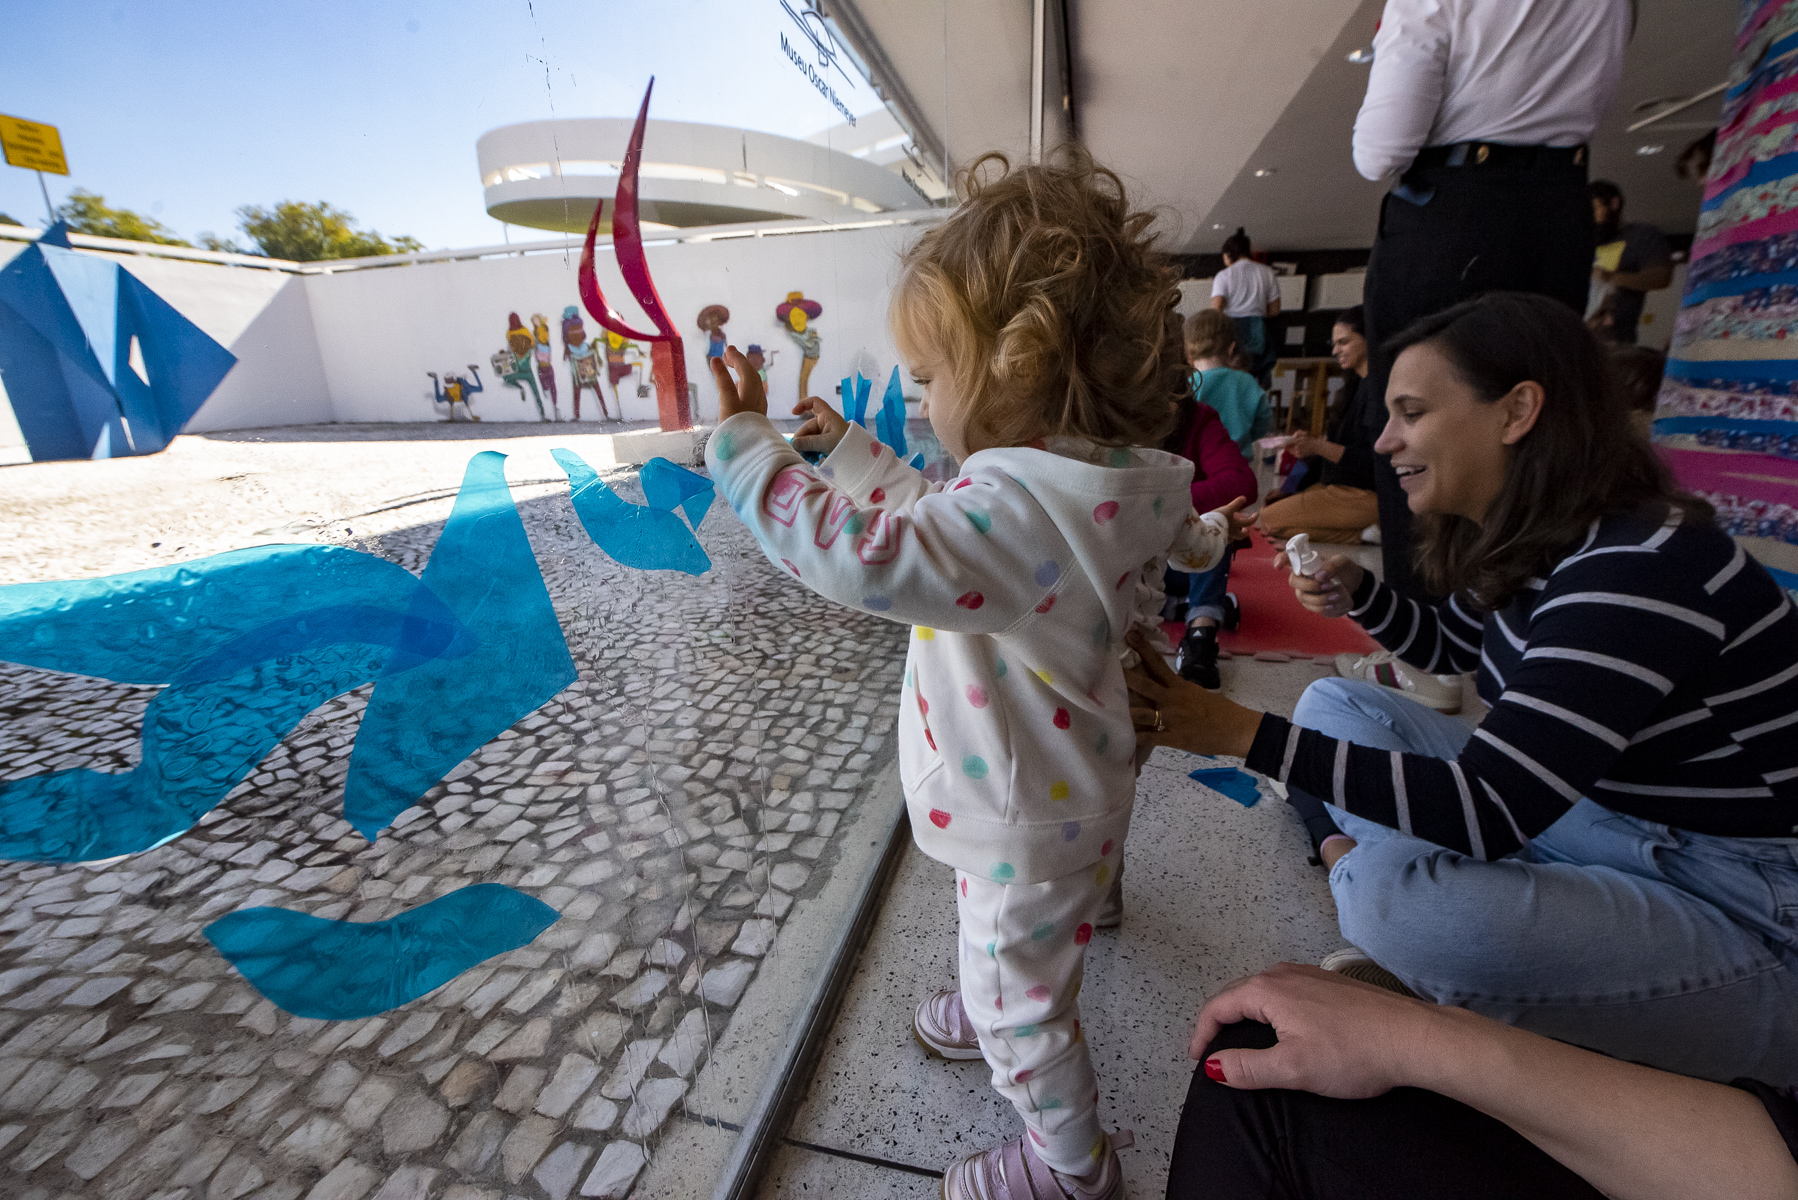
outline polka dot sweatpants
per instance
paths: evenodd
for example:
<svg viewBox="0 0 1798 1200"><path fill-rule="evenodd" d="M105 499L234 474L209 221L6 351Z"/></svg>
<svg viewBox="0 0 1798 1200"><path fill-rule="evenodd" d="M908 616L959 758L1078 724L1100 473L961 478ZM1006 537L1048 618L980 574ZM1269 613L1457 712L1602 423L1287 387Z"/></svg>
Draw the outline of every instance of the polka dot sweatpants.
<svg viewBox="0 0 1798 1200"><path fill-rule="evenodd" d="M960 988L965 1011L977 1034L996 1089L1017 1108L1039 1157L1057 1170L1076 1175L1089 1172L1103 1153L1104 1141L1097 1110L1097 1082L1081 1027L1077 1002L1088 941L1121 859L1121 845L1104 859L1066 876L1035 884L1005 884L957 871L957 898L960 926Z"/></svg>

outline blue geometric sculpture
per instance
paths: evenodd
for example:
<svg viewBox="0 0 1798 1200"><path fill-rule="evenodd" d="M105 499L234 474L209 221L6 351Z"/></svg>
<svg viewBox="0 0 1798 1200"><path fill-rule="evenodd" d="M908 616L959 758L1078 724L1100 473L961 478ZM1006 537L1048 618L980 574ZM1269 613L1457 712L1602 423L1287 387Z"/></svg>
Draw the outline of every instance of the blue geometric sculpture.
<svg viewBox="0 0 1798 1200"><path fill-rule="evenodd" d="M235 363L235 357L112 260L70 249L65 223L59 222L0 270L0 376L34 461L130 456L160 452L190 420Z"/></svg>

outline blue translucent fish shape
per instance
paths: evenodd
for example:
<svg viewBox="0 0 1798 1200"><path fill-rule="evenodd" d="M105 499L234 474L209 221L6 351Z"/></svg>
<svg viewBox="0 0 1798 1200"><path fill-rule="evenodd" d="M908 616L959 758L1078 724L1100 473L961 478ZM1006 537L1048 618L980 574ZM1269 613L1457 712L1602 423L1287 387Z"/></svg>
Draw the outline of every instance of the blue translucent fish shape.
<svg viewBox="0 0 1798 1200"><path fill-rule="evenodd" d="M459 620L408 572L375 556L337 547L271 546L231 552L172 567L82 581L18 585L0 589L0 660L135 683L168 685L145 708L139 766L122 774L73 769L0 783L0 859L89 861L148 849L183 833L227 795L305 714L334 695L424 662L467 658L476 644Z"/></svg>
<svg viewBox="0 0 1798 1200"><path fill-rule="evenodd" d="M451 514L423 572L421 592L414 595L413 619L443 607L455 615L471 644L464 653L425 658L400 673L387 673L376 685L362 719L345 784L345 819L370 839L468 755L543 704L577 678L577 672L503 472L504 455L489 450L472 456Z"/></svg>
<svg viewBox="0 0 1798 1200"><path fill-rule="evenodd" d="M1196 770L1190 773L1190 778L1247 807L1253 807L1260 799L1260 794L1254 778L1237 768L1226 767Z"/></svg>
<svg viewBox="0 0 1798 1200"><path fill-rule="evenodd" d="M644 570L674 570L697 576L710 569L711 562L686 525L671 512L625 501L578 455L562 448L551 452L570 479L570 499L585 530L602 551L622 565Z"/></svg>
<svg viewBox="0 0 1798 1200"><path fill-rule="evenodd" d="M205 927L204 934L263 996L292 1015L315 1019L355 1019L390 1011L426 994L489 957L526 945L558 919L558 913L546 904L502 884L482 883L465 887L384 921L361 923L327 919L269 906L236 911Z"/></svg>
<svg viewBox="0 0 1798 1200"><path fill-rule="evenodd" d="M899 370L896 365L889 378L883 398L883 404L877 419L875 431L877 438L891 448L897 458L903 460L907 455L905 430L906 412Z"/></svg>
<svg viewBox="0 0 1798 1200"><path fill-rule="evenodd" d="M691 526L696 531L707 513L714 497L714 485L710 479L679 466L662 457L649 459L639 471L639 480L650 508L671 511L678 507L686 515Z"/></svg>

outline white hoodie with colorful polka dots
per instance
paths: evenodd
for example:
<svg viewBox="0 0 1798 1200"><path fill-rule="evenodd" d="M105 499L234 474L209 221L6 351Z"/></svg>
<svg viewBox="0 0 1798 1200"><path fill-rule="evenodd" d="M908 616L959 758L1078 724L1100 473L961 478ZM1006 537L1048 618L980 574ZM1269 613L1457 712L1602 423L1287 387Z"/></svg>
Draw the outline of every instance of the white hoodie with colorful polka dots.
<svg viewBox="0 0 1798 1200"><path fill-rule="evenodd" d="M764 416L742 413L723 422L709 438L705 462L721 492L775 562L817 593L844 605L914 626L900 708L899 763L916 842L933 859L999 882L1032 883L1060 877L1096 862L1126 836L1135 791L1134 737L1120 661L1124 633L1137 618L1139 588L1171 555L1179 570L1204 571L1220 561L1229 535L1222 516L1194 514L1190 501L1191 461L1159 450L1104 448L1072 439L974 453L949 484L932 484L857 425L818 467L809 466Z"/></svg>

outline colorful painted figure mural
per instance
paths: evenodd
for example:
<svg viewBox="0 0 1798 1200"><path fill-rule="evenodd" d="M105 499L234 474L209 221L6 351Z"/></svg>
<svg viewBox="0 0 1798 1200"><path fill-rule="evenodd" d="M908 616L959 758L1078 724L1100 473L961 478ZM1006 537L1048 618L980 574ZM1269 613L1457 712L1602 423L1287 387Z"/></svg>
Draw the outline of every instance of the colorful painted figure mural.
<svg viewBox="0 0 1798 1200"><path fill-rule="evenodd" d="M603 337L607 367L607 378L612 388L614 401L619 415L618 419L623 420L622 394L619 389L620 382L631 377L640 359L640 350L635 343L614 332L607 331Z"/></svg>
<svg viewBox="0 0 1798 1200"><path fill-rule="evenodd" d="M522 402L524 395L524 384L528 383L541 420L548 421L543 407L541 394L531 372L533 360L534 337L524 326L516 312L508 313L508 327L506 333L507 349L504 353L510 356L511 364L507 369L501 371L499 354L494 356L493 363L495 370L501 372L502 381L518 388Z"/></svg>
<svg viewBox="0 0 1798 1200"><path fill-rule="evenodd" d="M698 327L708 335L706 358L722 358L727 342L724 327L730 319L730 313L727 307L721 304L710 304L700 310L697 320Z"/></svg>
<svg viewBox="0 0 1798 1200"><path fill-rule="evenodd" d="M821 315L823 307L815 301L804 298L802 291L789 292L785 302L776 307L776 316L800 350L802 357L798 384L797 399L802 402L809 394L809 378L820 356L822 339L816 329L810 327L810 323Z"/></svg>
<svg viewBox="0 0 1798 1200"><path fill-rule="evenodd" d="M448 421L456 421L455 405L461 403L468 420L479 422L481 418L473 414L469 401L470 394L485 390L478 377L478 367L474 364L468 364L468 370L474 374L473 381L454 373L453 368L440 379L436 372L426 373L433 381L434 403L447 403L449 414Z"/></svg>
<svg viewBox="0 0 1798 1200"><path fill-rule="evenodd" d="M588 387L592 388L603 419L613 419L607 410L600 384L597 345L589 339L577 307L569 304L563 311L561 329L564 346L564 358L569 361L573 388L573 419L579 422L582 389Z"/></svg>
<svg viewBox="0 0 1798 1200"><path fill-rule="evenodd" d="M767 382L770 366L770 361L775 351L764 352L762 345L753 342L746 349L746 358L752 368L756 370L765 386Z"/></svg>
<svg viewBox="0 0 1798 1200"><path fill-rule="evenodd" d="M533 340L532 351L540 386L548 394L555 421L562 421L559 409L556 379L551 356L550 333L547 318L540 312L531 317Z"/></svg>

